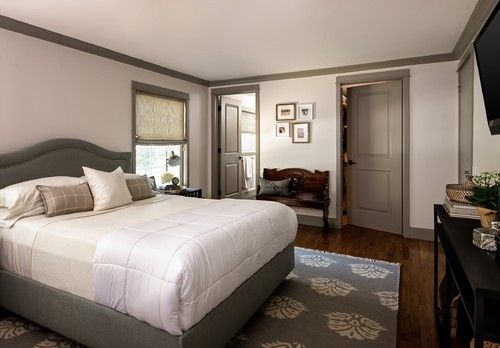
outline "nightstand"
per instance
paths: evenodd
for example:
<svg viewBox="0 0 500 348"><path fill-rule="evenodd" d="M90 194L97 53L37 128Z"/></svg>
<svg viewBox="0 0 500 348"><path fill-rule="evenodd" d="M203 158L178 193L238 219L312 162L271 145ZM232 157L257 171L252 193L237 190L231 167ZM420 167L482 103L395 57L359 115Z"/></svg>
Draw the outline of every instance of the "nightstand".
<svg viewBox="0 0 500 348"><path fill-rule="evenodd" d="M202 189L200 188L184 188L186 189L178 190L161 190L159 191L163 194L174 195L178 195L187 197L202 198Z"/></svg>

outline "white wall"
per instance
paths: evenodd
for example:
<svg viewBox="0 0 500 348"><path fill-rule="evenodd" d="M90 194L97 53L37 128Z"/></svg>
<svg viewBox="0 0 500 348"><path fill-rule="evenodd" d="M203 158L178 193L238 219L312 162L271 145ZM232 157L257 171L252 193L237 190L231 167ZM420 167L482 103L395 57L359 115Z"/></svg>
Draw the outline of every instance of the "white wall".
<svg viewBox="0 0 500 348"><path fill-rule="evenodd" d="M40 141L56 137L72 137L87 140L116 151L131 151L131 81L134 80L190 93L190 184L200 186L208 193L210 176L209 109L208 89L204 87L15 33L0 29L0 153L16 150ZM335 120L336 116L335 74L307 78L261 82L261 167L298 167L332 171L331 197L335 197ZM410 139L411 211L410 223L412 227L432 228L432 204L442 202L445 183L457 182L458 142L458 103L456 62L411 66L411 135ZM274 138L275 104L288 101L316 103L316 117L312 126L312 144L292 144L290 139ZM332 202L331 216L335 217L335 202Z"/></svg>
<svg viewBox="0 0 500 348"><path fill-rule="evenodd" d="M410 94L410 133L410 227L433 228L433 204L443 202L446 184L458 182L458 88L457 61L411 67Z"/></svg>
<svg viewBox="0 0 500 348"><path fill-rule="evenodd" d="M5 30L0 30L0 153L10 152L47 139L61 137L84 139L114 151L130 151L132 127L131 117L131 81L133 80L189 93L190 97L189 109L190 185L208 188L208 154L209 119L207 115L208 91L206 87L176 79L121 63Z"/></svg>
<svg viewBox="0 0 500 348"><path fill-rule="evenodd" d="M336 102L336 74L313 77L263 82L260 83L261 127L261 168L270 167L297 167L331 171L331 196L333 200L330 211L330 216L335 217L335 207L336 129L335 120L337 111ZM410 209L410 226L421 228L433 228L432 204L443 202L445 184L457 182L458 150L458 83L456 71L457 61L398 68L409 68L411 72L410 85ZM276 138L274 134L275 116L275 104L284 102L316 103L316 117L312 123L312 142L308 144L292 144L291 139Z"/></svg>
<svg viewBox="0 0 500 348"><path fill-rule="evenodd" d="M491 135L490 131L488 127L485 106L482 91L478 68L474 57L475 62L474 66L473 115L473 173L475 174L484 171L500 170L500 135Z"/></svg>

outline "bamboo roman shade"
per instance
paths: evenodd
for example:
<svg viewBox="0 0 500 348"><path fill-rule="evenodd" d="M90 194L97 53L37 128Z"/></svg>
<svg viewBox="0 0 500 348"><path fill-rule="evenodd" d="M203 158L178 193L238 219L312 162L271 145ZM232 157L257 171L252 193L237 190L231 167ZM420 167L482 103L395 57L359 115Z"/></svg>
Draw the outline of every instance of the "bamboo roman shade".
<svg viewBox="0 0 500 348"><path fill-rule="evenodd" d="M187 141L186 136L185 118L186 112L186 106L184 101L170 98L140 93L136 93L136 138L138 142L159 141L182 143Z"/></svg>

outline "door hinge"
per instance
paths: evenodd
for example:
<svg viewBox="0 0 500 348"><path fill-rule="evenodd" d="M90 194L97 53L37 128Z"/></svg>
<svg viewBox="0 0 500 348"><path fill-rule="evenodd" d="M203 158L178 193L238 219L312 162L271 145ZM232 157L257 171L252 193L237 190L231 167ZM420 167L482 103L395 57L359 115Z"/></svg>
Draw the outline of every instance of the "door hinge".
<svg viewBox="0 0 500 348"><path fill-rule="evenodd" d="M218 153L221 154L221 148L218 148Z"/></svg>
<svg viewBox="0 0 500 348"><path fill-rule="evenodd" d="M222 110L222 109L221 105L218 105L217 109L220 113Z"/></svg>

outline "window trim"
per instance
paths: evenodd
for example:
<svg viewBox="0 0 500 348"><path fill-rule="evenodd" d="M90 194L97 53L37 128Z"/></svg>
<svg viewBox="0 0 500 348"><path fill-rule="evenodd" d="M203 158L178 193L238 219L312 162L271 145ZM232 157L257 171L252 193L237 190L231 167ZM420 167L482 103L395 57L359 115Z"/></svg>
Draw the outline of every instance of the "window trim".
<svg viewBox="0 0 500 348"><path fill-rule="evenodd" d="M136 145L184 145L185 156L183 159L183 168L181 168L183 185L188 186L189 180L189 161L190 157L189 134L189 102L190 98L189 94L184 92L147 84L135 81L132 81L131 87L132 93L132 158L131 163L133 173L136 169ZM178 100L185 103L185 131L186 141L168 141L160 140L138 141L136 137L136 96L138 93L142 94L146 94Z"/></svg>

